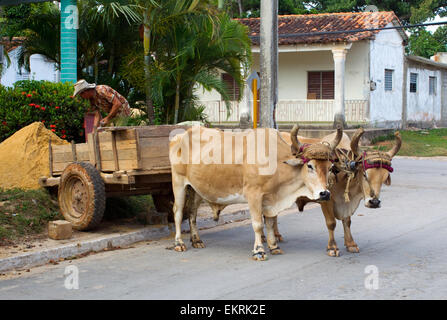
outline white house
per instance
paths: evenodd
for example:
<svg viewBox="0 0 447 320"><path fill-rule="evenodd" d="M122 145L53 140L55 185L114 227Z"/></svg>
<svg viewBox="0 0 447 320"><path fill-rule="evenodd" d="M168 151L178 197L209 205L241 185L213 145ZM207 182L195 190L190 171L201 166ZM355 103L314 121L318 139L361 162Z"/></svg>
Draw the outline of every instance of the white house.
<svg viewBox="0 0 447 320"><path fill-rule="evenodd" d="M20 46L22 39L18 38L14 38L11 40L3 39L0 43L0 64L2 64L2 71L0 75L0 84L4 86L12 86L16 81L23 80L47 80L53 82L58 82L60 77L59 72L56 68L56 64L53 62L48 60L45 56L38 54L31 55L30 60L30 71L28 71L24 68L19 68L18 61ZM3 53L6 48L7 56Z"/></svg>
<svg viewBox="0 0 447 320"><path fill-rule="evenodd" d="M278 102L275 116L278 123L287 122L310 122L331 123L334 118L335 110L343 110L347 121L377 127L400 127L403 123L420 122L447 121L446 106L441 106L443 100L440 96L446 95L446 88L442 86L441 74L446 70L447 65L427 59L405 56L406 33L401 29L391 29L355 32L347 32L345 30L378 29L402 25L393 12L361 12L359 13L334 13L307 15L290 15L278 17L279 46L278 79ZM240 111L248 108L253 115L251 90L246 89L247 94L241 102L232 102L232 115L227 120L225 106L218 93L199 90L200 99L205 106L210 121L219 123L239 121ZM252 72L259 72L259 43L260 21L258 17L238 20L249 27L252 40L253 63ZM419 74L419 83L417 92L410 91L410 79L415 72ZM436 89L429 92L428 82L436 84ZM230 87L234 89L230 80L226 74L224 79ZM233 96L237 98L238 92L233 89ZM408 74L405 78L405 69Z"/></svg>

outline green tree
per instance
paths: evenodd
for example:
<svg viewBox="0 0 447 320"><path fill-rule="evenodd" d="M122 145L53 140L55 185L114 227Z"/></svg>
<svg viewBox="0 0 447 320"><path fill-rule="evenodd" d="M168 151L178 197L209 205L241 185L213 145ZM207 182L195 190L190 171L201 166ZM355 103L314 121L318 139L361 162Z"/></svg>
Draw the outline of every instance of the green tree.
<svg viewBox="0 0 447 320"><path fill-rule="evenodd" d="M447 28L443 26L442 30L440 27L434 34L423 28L418 29L417 31L413 32L409 38L409 43L407 48L407 52L413 55L421 56L427 58L429 58L438 52L447 51L447 40L445 35Z"/></svg>
<svg viewBox="0 0 447 320"><path fill-rule="evenodd" d="M229 104L229 97L226 87L221 78L221 72L226 72L232 76L242 92L244 81L244 75L250 67L251 59L250 42L247 28L222 12L211 19L205 14L196 14L188 16L187 21L180 20L175 23L161 36L155 33L151 46L153 59L151 65L151 98L154 103L158 123L173 123L200 118L200 114L203 110L195 95L198 89L197 84L206 90L215 90L219 92L224 100ZM132 74L131 81L139 82L145 76L142 69L143 59L136 54L127 56L123 68L123 74L127 76Z"/></svg>

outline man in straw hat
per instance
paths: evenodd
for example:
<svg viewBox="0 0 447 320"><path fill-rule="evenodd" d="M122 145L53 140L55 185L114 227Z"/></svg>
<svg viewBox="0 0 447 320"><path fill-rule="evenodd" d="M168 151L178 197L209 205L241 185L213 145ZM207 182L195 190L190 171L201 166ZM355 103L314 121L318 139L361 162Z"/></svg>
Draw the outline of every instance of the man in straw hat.
<svg viewBox="0 0 447 320"><path fill-rule="evenodd" d="M130 116L131 112L128 101L124 97L111 87L106 85L89 84L86 80L82 79L77 82L74 86L74 96L78 95L85 99L89 100L92 107L91 111L95 112L95 117L93 126L96 128L100 126L105 126L111 122L116 116L126 117ZM105 118L101 120L101 115L100 110L104 111L109 114Z"/></svg>

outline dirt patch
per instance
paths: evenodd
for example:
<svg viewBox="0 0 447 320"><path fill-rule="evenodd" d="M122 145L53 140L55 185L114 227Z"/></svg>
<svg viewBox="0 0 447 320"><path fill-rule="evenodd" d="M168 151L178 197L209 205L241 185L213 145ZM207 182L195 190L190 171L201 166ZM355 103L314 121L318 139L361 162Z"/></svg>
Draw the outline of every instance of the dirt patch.
<svg viewBox="0 0 447 320"><path fill-rule="evenodd" d="M68 142L59 138L59 137L49 130L40 122L35 122L18 131L0 144L0 188L7 189L17 188L26 189L39 189L38 180L40 176L49 176L49 139L53 145L69 144Z"/></svg>

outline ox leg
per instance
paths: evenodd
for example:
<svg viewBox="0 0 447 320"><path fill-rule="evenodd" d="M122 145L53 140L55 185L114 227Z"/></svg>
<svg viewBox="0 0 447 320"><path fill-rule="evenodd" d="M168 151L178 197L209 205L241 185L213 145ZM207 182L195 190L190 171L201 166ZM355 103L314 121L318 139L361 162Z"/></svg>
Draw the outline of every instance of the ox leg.
<svg viewBox="0 0 447 320"><path fill-rule="evenodd" d="M274 227L274 234L276 238L277 242L283 242L284 240L282 236L279 232L278 225L278 216L277 216L273 218L274 220L273 229Z"/></svg>
<svg viewBox="0 0 447 320"><path fill-rule="evenodd" d="M284 253L277 244L277 241L275 235L274 228L274 224L276 220L276 217L273 218L265 217L265 223L267 231L267 241L271 254L275 255L278 254L282 254Z"/></svg>
<svg viewBox="0 0 447 320"><path fill-rule="evenodd" d="M283 242L284 240L282 236L279 232L277 218L277 216L271 219L275 220L274 221L273 226L274 230L274 234L277 242ZM264 231L263 229L261 233L262 241L263 243L267 242L266 239L266 237L264 233ZM264 221L267 227L267 225L266 218L264 218Z"/></svg>
<svg viewBox="0 0 447 320"><path fill-rule="evenodd" d="M355 253L359 253L359 249L357 245L353 239L350 228L351 224L351 218L349 217L342 220L344 229L344 244L348 252Z"/></svg>
<svg viewBox="0 0 447 320"><path fill-rule="evenodd" d="M202 198L196 192L191 189L192 190L191 195L191 196L195 198L192 200L192 204L190 210L189 220L190 226L190 233L192 246L195 248L205 248L205 246L199 235L197 226L196 221L198 208L201 202L202 202Z"/></svg>
<svg viewBox="0 0 447 320"><path fill-rule="evenodd" d="M252 223L252 225L255 235L255 239L253 253L253 259L258 261L262 261L267 260L267 256L264 249L262 242L263 223L262 216L262 198L258 198L254 199L248 199Z"/></svg>
<svg viewBox="0 0 447 320"><path fill-rule="evenodd" d="M333 210L333 205L331 201L327 201L329 202L325 202L321 203L321 207L325 218L329 234L329 237L327 249L327 254L330 256L334 257L338 257L339 255L339 250L336 243L334 236L334 232L336 225L336 221L335 216Z"/></svg>
<svg viewBox="0 0 447 320"><path fill-rule="evenodd" d="M173 189L175 200L173 208L174 213L175 227L176 231L175 236L174 250L179 252L186 251L186 246L182 240L181 227L182 222L183 218L183 210L185 205L186 195L186 191L185 186L182 185L178 186L173 186Z"/></svg>

